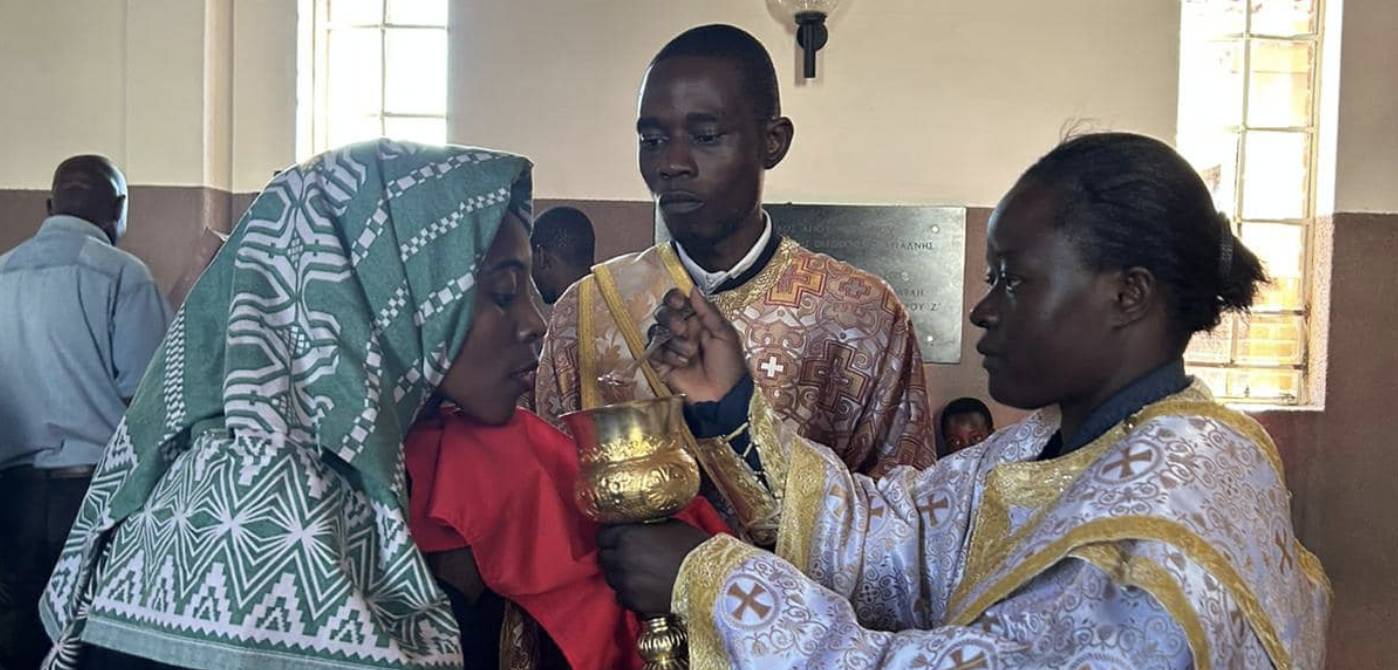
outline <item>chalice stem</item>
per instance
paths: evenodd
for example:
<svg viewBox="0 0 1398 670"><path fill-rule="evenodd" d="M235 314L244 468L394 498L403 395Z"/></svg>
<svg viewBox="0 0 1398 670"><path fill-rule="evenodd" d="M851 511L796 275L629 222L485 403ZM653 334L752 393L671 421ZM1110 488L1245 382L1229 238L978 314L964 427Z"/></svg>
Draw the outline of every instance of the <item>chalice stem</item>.
<svg viewBox="0 0 1398 670"><path fill-rule="evenodd" d="M686 645L687 639L685 630L677 621L665 616L642 618L642 630L637 642L638 650L644 661L643 670L688 670L688 662Z"/></svg>
<svg viewBox="0 0 1398 670"><path fill-rule="evenodd" d="M575 493L579 509L592 521L604 524L654 523L664 520L685 508L698 494L701 481L698 463L685 450L681 436L687 431L683 417L684 398L678 395L595 407L562 416L578 444L580 468ZM665 616L642 618L642 631L636 643L646 670L689 670L685 631L678 621Z"/></svg>

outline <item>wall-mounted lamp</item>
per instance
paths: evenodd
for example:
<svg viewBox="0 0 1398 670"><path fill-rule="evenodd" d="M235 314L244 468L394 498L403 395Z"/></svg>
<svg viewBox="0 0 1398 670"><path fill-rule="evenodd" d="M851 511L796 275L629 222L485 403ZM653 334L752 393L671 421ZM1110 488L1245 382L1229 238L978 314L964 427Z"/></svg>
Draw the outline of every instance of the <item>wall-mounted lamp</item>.
<svg viewBox="0 0 1398 670"><path fill-rule="evenodd" d="M841 0L775 0L778 4L790 14L797 26L797 43L804 49L804 77L808 79L816 77L816 52L827 43L828 33L825 23L826 19L838 6Z"/></svg>

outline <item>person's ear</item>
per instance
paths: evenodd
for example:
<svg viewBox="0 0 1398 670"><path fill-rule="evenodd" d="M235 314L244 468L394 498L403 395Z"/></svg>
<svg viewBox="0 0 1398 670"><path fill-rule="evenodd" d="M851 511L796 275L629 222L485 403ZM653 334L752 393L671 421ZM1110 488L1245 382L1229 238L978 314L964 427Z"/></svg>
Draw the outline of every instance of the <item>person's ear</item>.
<svg viewBox="0 0 1398 670"><path fill-rule="evenodd" d="M785 158L791 147L794 136L794 125L788 117L782 117L765 122L764 144L764 168L769 170L774 168Z"/></svg>
<svg viewBox="0 0 1398 670"><path fill-rule="evenodd" d="M115 223L121 221L125 213L127 195L120 195L115 198L113 203L111 212L109 216L111 221Z"/></svg>
<svg viewBox="0 0 1398 670"><path fill-rule="evenodd" d="M1127 268L1119 272L1116 277L1116 295L1112 305L1112 324L1117 327L1123 327L1140 320L1148 314L1160 298L1158 283L1152 272L1140 266Z"/></svg>

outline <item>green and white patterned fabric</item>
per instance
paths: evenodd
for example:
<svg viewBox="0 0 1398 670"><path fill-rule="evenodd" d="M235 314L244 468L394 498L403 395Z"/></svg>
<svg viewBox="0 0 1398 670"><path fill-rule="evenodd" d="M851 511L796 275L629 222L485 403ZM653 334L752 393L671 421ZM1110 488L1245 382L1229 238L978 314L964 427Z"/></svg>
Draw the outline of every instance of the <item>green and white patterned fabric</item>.
<svg viewBox="0 0 1398 670"><path fill-rule="evenodd" d="M522 157L463 147L427 147L381 140L325 153L277 176L254 203L180 310L99 467L40 608L50 635L59 641L47 667L74 668L86 643L191 668L460 668L459 632L449 606L408 532L402 439L468 332L477 267L510 210L529 221L530 163Z"/></svg>

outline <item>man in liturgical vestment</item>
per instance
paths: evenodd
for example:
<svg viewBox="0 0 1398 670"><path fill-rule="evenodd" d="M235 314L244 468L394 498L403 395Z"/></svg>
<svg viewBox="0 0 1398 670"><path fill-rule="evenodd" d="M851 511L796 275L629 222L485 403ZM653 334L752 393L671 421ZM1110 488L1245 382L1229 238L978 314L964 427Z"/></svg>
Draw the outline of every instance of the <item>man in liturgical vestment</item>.
<svg viewBox="0 0 1398 670"><path fill-rule="evenodd" d="M752 376L769 404L801 434L831 447L845 465L857 472L881 474L898 465L927 466L935 459L933 430L918 345L908 313L884 281L847 264L810 251L776 234L760 204L764 172L780 163L792 140L793 125L780 115L776 78L767 52L753 37L731 26L707 26L688 31L668 44L652 62L642 89L638 122L640 170L675 241L605 262L567 292L556 305L544 347L534 405L539 414L555 422L565 413L603 404L670 394L644 359L648 328L666 290L698 286L741 331ZM750 540L771 539L777 507L769 494L730 483L715 502ZM703 462L710 474L723 463ZM737 489L746 489L756 497L744 499Z"/></svg>

